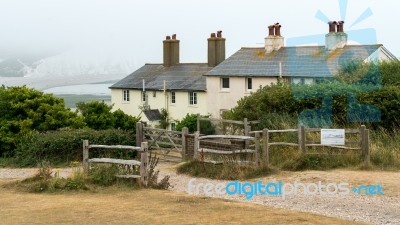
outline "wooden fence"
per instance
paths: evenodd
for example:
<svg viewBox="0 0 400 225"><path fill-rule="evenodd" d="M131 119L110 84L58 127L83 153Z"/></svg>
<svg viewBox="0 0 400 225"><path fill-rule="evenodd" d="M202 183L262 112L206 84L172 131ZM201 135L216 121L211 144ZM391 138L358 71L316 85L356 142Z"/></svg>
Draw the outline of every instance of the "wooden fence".
<svg viewBox="0 0 400 225"><path fill-rule="evenodd" d="M188 133L188 129L183 127L182 132L146 127L140 122L136 124L136 143L148 142L149 151L158 151L156 154L164 157L159 159L163 160L170 161L182 161L184 157L185 153L185 145L186 143L185 138Z"/></svg>
<svg viewBox="0 0 400 225"><path fill-rule="evenodd" d="M364 156L364 163L370 163L369 136L369 130L363 125L358 129L345 129L345 134L354 134L359 136L358 141L352 142L346 141L344 146L338 145L325 145L318 142L310 142L307 139L307 133L321 133L321 128L306 128L302 126L298 129L276 130L271 130L265 129L261 131L254 131L250 132L250 135L254 135L258 140L262 134L263 150L263 160L267 166L269 163L269 150L270 146L291 146L298 147L300 151L304 154L316 154L320 155L329 153L310 153L307 148L314 147L326 147L339 149L354 150L360 150L362 155ZM297 142L271 142L270 139L271 135L277 133L297 133ZM345 146L347 145L355 145L353 144L359 145L356 147Z"/></svg>
<svg viewBox="0 0 400 225"><path fill-rule="evenodd" d="M242 120L244 121L227 120L223 119L209 118L201 117L200 114L197 114L197 131L201 132L200 131L200 122L203 121L208 121L214 123L225 123L233 125L237 125L244 128L242 134L245 136L249 136L249 132L251 131L251 125L257 124L260 122L258 121L248 121L247 117ZM233 135L234 135L235 132L234 132L230 134Z"/></svg>
<svg viewBox="0 0 400 225"><path fill-rule="evenodd" d="M145 186L147 186L148 178L148 142L141 142L141 147L130 146L118 145L93 145L95 144L90 145L88 140L83 140L83 167L85 172L88 173L90 167L90 163L106 163L132 167L132 169L135 167L139 167L140 175L126 174L119 174L115 176L122 178L140 178L140 183ZM129 160L110 158L89 158L89 151L91 148L112 149L122 149L139 151L141 154L141 161L133 160Z"/></svg>
<svg viewBox="0 0 400 225"><path fill-rule="evenodd" d="M236 160L232 162L236 163L244 164L247 163L253 163L257 166L261 165L260 164L259 155L259 151L260 145L258 139L255 137L246 136L230 135L214 135L200 136L200 134L197 130L194 135L194 158L208 163L219 164L223 162L217 161L205 160L204 155L208 153L210 154L223 155L234 155L248 153L254 153L254 161L238 161ZM207 148L200 148L200 141L208 139L232 139L248 141L255 141L255 150L246 148L237 150L233 149L229 150L218 150Z"/></svg>

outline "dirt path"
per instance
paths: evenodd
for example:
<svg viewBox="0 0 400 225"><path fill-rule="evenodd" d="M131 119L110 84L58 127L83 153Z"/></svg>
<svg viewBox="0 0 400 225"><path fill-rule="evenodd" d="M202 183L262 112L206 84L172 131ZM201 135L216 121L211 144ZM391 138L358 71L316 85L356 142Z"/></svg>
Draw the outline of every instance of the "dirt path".
<svg viewBox="0 0 400 225"><path fill-rule="evenodd" d="M315 183L319 181L324 183L335 182L348 182L350 186L363 184L367 185L380 184L384 186L384 195L378 196L371 196L351 194L347 196L309 196L301 194L294 196L287 196L284 201L281 197L266 195L259 195L255 196L250 200L245 200L245 196L231 195L212 195L211 197L221 198L252 203L304 212L308 212L326 216L341 218L345 220L366 222L376 224L400 224L400 172L382 172L354 171L337 170L333 171L315 171L293 172L283 172L261 179L264 183L281 180L286 183L288 182L292 183L296 181L305 183L310 182ZM161 171L160 177L167 175L171 177L170 182L173 186L172 190L181 193L188 193L188 184L192 177L176 174L173 164L163 164L159 167ZM38 169L0 169L0 181L25 178L33 175ZM220 181L201 178L197 178L194 184L203 183L209 183L216 184L221 182L226 184L230 181ZM55 169L54 172L58 172L62 176L67 176L73 169Z"/></svg>

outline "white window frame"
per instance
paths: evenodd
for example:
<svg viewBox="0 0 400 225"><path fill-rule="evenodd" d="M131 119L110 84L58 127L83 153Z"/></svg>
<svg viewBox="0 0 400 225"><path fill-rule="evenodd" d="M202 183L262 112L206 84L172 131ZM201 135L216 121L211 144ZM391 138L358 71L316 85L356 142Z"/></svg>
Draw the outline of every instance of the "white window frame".
<svg viewBox="0 0 400 225"><path fill-rule="evenodd" d="M230 88L230 78L228 77L222 77L221 80L221 89L224 90L229 90ZM224 87L224 80L228 79L226 80L228 80L228 87Z"/></svg>
<svg viewBox="0 0 400 225"><path fill-rule="evenodd" d="M250 91L253 90L253 81L252 77L247 77L246 80L245 84L246 86L246 90ZM251 86L249 89L249 84L251 84Z"/></svg>
<svg viewBox="0 0 400 225"><path fill-rule="evenodd" d="M170 129L171 131L175 131L176 129L176 124L173 120L171 123L170 121Z"/></svg>
<svg viewBox="0 0 400 225"><path fill-rule="evenodd" d="M176 102L176 92L172 91L174 92L171 92L171 104L175 104Z"/></svg>
<svg viewBox="0 0 400 225"><path fill-rule="evenodd" d="M122 92L122 98L123 102L130 102L130 94L129 89L124 89Z"/></svg>
<svg viewBox="0 0 400 225"><path fill-rule="evenodd" d="M142 102L146 102L148 98L146 91L143 92L142 90L141 95L141 100Z"/></svg>
<svg viewBox="0 0 400 225"><path fill-rule="evenodd" d="M194 106L192 105L197 105L197 100L198 102L197 96L197 92L189 92L189 105Z"/></svg>

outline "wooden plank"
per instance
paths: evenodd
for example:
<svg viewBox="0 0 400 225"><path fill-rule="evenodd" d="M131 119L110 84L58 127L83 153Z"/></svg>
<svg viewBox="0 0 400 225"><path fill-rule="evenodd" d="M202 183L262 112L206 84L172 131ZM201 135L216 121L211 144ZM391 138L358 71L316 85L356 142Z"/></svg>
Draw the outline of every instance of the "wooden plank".
<svg viewBox="0 0 400 225"><path fill-rule="evenodd" d="M271 146L276 146L280 145L285 146L293 146L297 147L300 145L296 143L277 142L273 142L268 144Z"/></svg>
<svg viewBox="0 0 400 225"><path fill-rule="evenodd" d="M359 134L360 133L360 129L345 129L345 133L348 134Z"/></svg>
<svg viewBox="0 0 400 225"><path fill-rule="evenodd" d="M194 159L198 159L199 153L198 155L199 146L200 142L199 137L200 132L198 131L196 131L194 135L194 149L193 147L194 153Z"/></svg>
<svg viewBox="0 0 400 225"><path fill-rule="evenodd" d="M250 131L249 134L250 135L254 134L259 133L261 134L263 131Z"/></svg>
<svg viewBox="0 0 400 225"><path fill-rule="evenodd" d="M258 132L255 136L255 152L254 150L255 154L255 163L258 167L259 165L259 154L260 146L259 139L260 135Z"/></svg>
<svg viewBox="0 0 400 225"><path fill-rule="evenodd" d="M125 160L121 159L105 158L93 158L88 160L91 163L105 163L118 164L125 165L140 166L141 162L136 160Z"/></svg>
<svg viewBox="0 0 400 225"><path fill-rule="evenodd" d="M268 129L264 129L263 132L263 155L265 166L269 167L269 145L268 147L269 141L269 131Z"/></svg>
<svg viewBox="0 0 400 225"><path fill-rule="evenodd" d="M139 150L142 148L133 146L116 145L89 145L89 149L91 148L95 148L112 149L122 149L135 150Z"/></svg>
<svg viewBox="0 0 400 225"><path fill-rule="evenodd" d="M142 176L138 175L116 175L116 177L121 178L127 178L127 179L131 178L136 179L134 178L139 178Z"/></svg>
<svg viewBox="0 0 400 225"><path fill-rule="evenodd" d="M201 162L215 164L215 165L219 164L228 163L243 164L254 164L254 161L233 161L235 160L227 161L219 161L209 160L205 160Z"/></svg>
<svg viewBox="0 0 400 225"><path fill-rule="evenodd" d="M179 141L183 140L179 137L171 137L166 135L161 135L161 137L159 134L146 134L146 136L155 137L156 137L160 136L160 140L161 139L168 139L168 137L170 137L170 139L177 141L181 142Z"/></svg>
<svg viewBox="0 0 400 225"><path fill-rule="evenodd" d="M186 141L186 135L190 134L189 133L189 131L187 127L184 127L182 130L182 160L185 160L187 157L187 149L188 147Z"/></svg>
<svg viewBox="0 0 400 225"><path fill-rule="evenodd" d="M320 132L321 130L321 128L305 128L305 132Z"/></svg>
<svg viewBox="0 0 400 225"><path fill-rule="evenodd" d="M235 124L242 125L245 124L241 121L227 120L223 119L207 118L199 118L200 121L204 121L217 122L230 123Z"/></svg>
<svg viewBox="0 0 400 225"><path fill-rule="evenodd" d="M216 150L204 148L200 148L199 151L199 152L210 153L217 154L230 155L234 154L249 153L255 153L255 150L248 149L238 150L230 150L228 151Z"/></svg>
<svg viewBox="0 0 400 225"><path fill-rule="evenodd" d="M83 168L86 173L89 171L89 165L88 161L89 157L89 141L87 140L83 140Z"/></svg>
<svg viewBox="0 0 400 225"><path fill-rule="evenodd" d="M287 129L285 130L269 130L269 133L287 133L294 132L298 132L298 129Z"/></svg>
<svg viewBox="0 0 400 225"><path fill-rule="evenodd" d="M254 137L245 136L231 135L209 135L207 136L202 136L198 138L199 140L208 139L222 138L225 139L235 139L250 140L254 140Z"/></svg>
<svg viewBox="0 0 400 225"><path fill-rule="evenodd" d="M148 178L149 165L148 164L149 159L148 156L148 143L146 142L142 142L141 145L141 156L140 173L140 181L142 185L147 186Z"/></svg>
<svg viewBox="0 0 400 225"><path fill-rule="evenodd" d="M300 129L300 141L299 146L300 144L300 150L301 150L303 154L305 154L307 150L306 149L306 130L304 126L301 126Z"/></svg>
<svg viewBox="0 0 400 225"><path fill-rule="evenodd" d="M342 146L329 145L315 144L308 144L305 146L312 147L329 147L342 149L355 150L359 150L362 148L357 148Z"/></svg>
<svg viewBox="0 0 400 225"><path fill-rule="evenodd" d="M164 133L177 134L181 134L181 132L177 131L172 131L163 129L155 128L148 127L144 127L143 130L147 131L160 132Z"/></svg>

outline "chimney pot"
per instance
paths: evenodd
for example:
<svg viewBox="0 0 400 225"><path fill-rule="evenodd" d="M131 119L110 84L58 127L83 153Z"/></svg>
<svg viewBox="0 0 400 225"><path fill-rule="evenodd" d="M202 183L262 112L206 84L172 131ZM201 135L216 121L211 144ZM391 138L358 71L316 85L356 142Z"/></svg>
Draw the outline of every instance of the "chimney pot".
<svg viewBox="0 0 400 225"><path fill-rule="evenodd" d="M337 24L337 32L342 32L340 33L344 32L344 21L339 21Z"/></svg>
<svg viewBox="0 0 400 225"><path fill-rule="evenodd" d="M282 26L278 24L280 23L276 23L274 26L275 30L275 36L281 36L281 30L280 32L281 27Z"/></svg>
<svg viewBox="0 0 400 225"><path fill-rule="evenodd" d="M222 38L222 31L217 31L217 36L218 38Z"/></svg>
<svg viewBox="0 0 400 225"><path fill-rule="evenodd" d="M216 34L215 33L211 33L210 37L213 38L217 37L216 36Z"/></svg>
<svg viewBox="0 0 400 225"><path fill-rule="evenodd" d="M275 35L274 30L274 25L270 25L272 26L268 26L269 32L269 36L274 36Z"/></svg>
<svg viewBox="0 0 400 225"><path fill-rule="evenodd" d="M337 22L335 21L330 21L329 23L328 21L329 27L329 33L333 33L336 32L336 28Z"/></svg>
<svg viewBox="0 0 400 225"><path fill-rule="evenodd" d="M173 34L172 37L173 40L176 40L176 34Z"/></svg>
<svg viewBox="0 0 400 225"><path fill-rule="evenodd" d="M170 36L166 36L166 40L170 40L172 38Z"/></svg>

